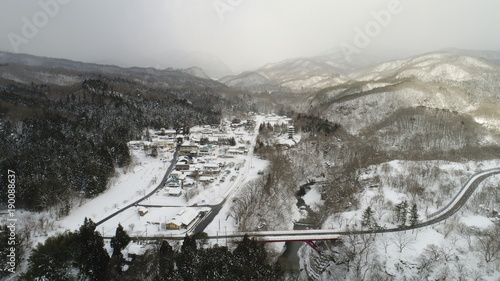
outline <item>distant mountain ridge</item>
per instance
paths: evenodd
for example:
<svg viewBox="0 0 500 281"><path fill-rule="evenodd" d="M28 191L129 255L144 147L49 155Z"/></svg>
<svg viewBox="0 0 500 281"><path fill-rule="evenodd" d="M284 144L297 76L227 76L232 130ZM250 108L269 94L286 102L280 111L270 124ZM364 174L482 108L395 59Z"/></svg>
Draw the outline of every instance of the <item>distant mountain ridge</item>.
<svg viewBox="0 0 500 281"><path fill-rule="evenodd" d="M102 65L91 63L86 63L64 59L58 59L42 57L25 54L16 54L4 52L0 52L0 65L3 65L4 71L0 72L0 77L10 80L26 83L34 82L39 83L66 85L76 83L83 79L82 73L86 73L98 75L108 75L116 77L131 78L137 82L161 86L176 87L181 87L187 84L215 88L228 87L209 78L201 69L181 70L168 69L162 70L151 68L144 68L138 67L124 68L112 65Z"/></svg>
<svg viewBox="0 0 500 281"><path fill-rule="evenodd" d="M207 76L213 79L217 79L230 74L233 73L232 71L224 62L214 55L206 53L200 52L192 52L185 54L177 54L176 56L170 57L163 62L168 66L179 69L189 68L196 67L201 69L205 72Z"/></svg>
<svg viewBox="0 0 500 281"><path fill-rule="evenodd" d="M332 86L348 81L350 79L344 75L345 70L336 65L330 57L319 57L290 59L275 63L270 63L254 71L245 72L238 75L224 77L218 80L229 86L256 92L261 91L276 92L274 91L293 92L300 92Z"/></svg>
<svg viewBox="0 0 500 281"><path fill-rule="evenodd" d="M309 57L288 59L280 62L267 64L253 71L249 71L236 75L222 77L219 81L229 86L244 90L248 90L254 92L280 92L303 93L309 92L347 83L357 80L356 74L360 71L377 71L376 67L381 67L388 66L387 62L381 61L381 59L367 55L362 55L354 57L351 61L347 61L341 53L332 51L313 57ZM483 60L487 63L500 64L500 52L490 51L477 51L454 49L440 51L454 57L455 56L473 57L479 59L477 63L481 64ZM405 61L406 59L394 60L397 61ZM372 80L377 77L371 77ZM422 56L414 56L417 58ZM397 71L396 67L393 71Z"/></svg>
<svg viewBox="0 0 500 281"><path fill-rule="evenodd" d="M345 125L350 128L353 133L367 129L373 122L382 121L399 109L422 107L450 111L471 116L479 123L500 132L500 66L482 58L453 54L446 52L436 52L399 60L386 62L359 70L348 74L349 82L320 90L310 94L307 101L298 110L308 110Z"/></svg>
<svg viewBox="0 0 500 281"><path fill-rule="evenodd" d="M191 67L187 69L183 69L182 72L189 74L193 76L205 79L211 79L201 68L197 67Z"/></svg>

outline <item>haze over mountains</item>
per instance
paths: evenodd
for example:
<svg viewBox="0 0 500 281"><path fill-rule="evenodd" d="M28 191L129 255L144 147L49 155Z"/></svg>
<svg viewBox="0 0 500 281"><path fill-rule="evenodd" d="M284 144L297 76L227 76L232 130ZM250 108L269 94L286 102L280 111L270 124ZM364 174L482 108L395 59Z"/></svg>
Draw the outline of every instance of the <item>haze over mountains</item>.
<svg viewBox="0 0 500 281"><path fill-rule="evenodd" d="M25 83L39 83L65 85L81 82L84 78L83 72L125 78L132 76L134 80L143 84L164 87L184 87L188 84L217 89L229 87L255 93L288 93L290 98L281 101L281 103L301 111L321 106L327 117L332 111L327 109L324 104L350 100L376 93L382 96L389 92L397 95L390 102L400 99L407 104L428 106L464 112L475 112L489 122L494 122L497 117L495 104L498 100L497 94L500 87L499 52L452 49L447 49L439 52L425 54L403 59L378 62L376 57L360 56L354 61L346 61L339 53L312 57L294 58L274 63L269 63L255 70L220 78L217 82L210 73L215 73L217 68L222 65L220 61L207 55L204 67L193 66L179 71L170 68L163 70L151 68L125 68L109 65L90 64L61 59L44 58L29 55L0 52L0 60L3 70L0 75L3 79ZM293 94L308 94L308 101L297 102L291 98ZM192 63L198 61L192 56ZM213 66L210 72L205 71Z"/></svg>
<svg viewBox="0 0 500 281"><path fill-rule="evenodd" d="M326 183L317 189L320 206L310 218L320 228L335 213L359 211L364 208L362 199L365 182L359 180L359 175L371 169L381 169L395 163L403 163L409 172L397 172L394 178L403 179L402 175L413 174L425 177L418 165L431 169L435 163L456 163L489 161L500 158L500 55L496 52L468 51L451 49L394 60L366 56L347 61L337 54L295 58L268 64L254 70L216 80L201 67L192 66L179 69L127 68L0 52L0 168L14 167L20 171L18 186L23 186L16 195L22 207L31 210L42 211L52 208L64 217L84 194L89 200L105 191L116 169L133 163L127 144L131 140L148 138L146 128L171 128L184 131L198 124L218 124L220 120L242 116L250 118L247 112L270 113L289 116L300 136L290 148L272 143L274 135L285 137L287 126L262 126L256 151L274 162L269 169L276 184L262 185L284 192L282 197L285 202L277 207L266 196L252 216L264 213L286 214L290 208L296 206L296 188L309 179L320 179ZM442 201L416 181L400 184L415 191L399 191L421 197L420 202L438 206ZM284 229L291 224L291 218L275 219L267 216L265 223L255 217L256 224L244 225L252 230L263 224L268 230ZM267 191L259 191L255 195L263 196Z"/></svg>
<svg viewBox="0 0 500 281"><path fill-rule="evenodd" d="M379 67L367 68L365 71L373 74L381 71L381 75L389 75L389 66L390 64L393 72L402 71L406 68L421 56L415 56L414 59L410 58L406 63L404 59L383 64L381 60L374 57L359 57L354 61L348 61L339 54L335 54L304 58L289 59L281 62L268 64L256 70L241 73L237 75L224 77L218 80L229 86L244 90L248 90L254 92L286 92L303 93L330 87L347 83L361 79L360 74L355 71L382 63ZM496 64L499 62L500 54L497 52L470 51L454 49L438 52L444 54L448 54L448 58L442 57L436 57L433 63L435 67L441 63L451 65L446 61L454 57L464 55L471 55L479 59L477 64L491 63ZM455 73L453 69L447 69L444 65L442 70L445 75L447 73L452 76L461 74ZM468 67L467 62L463 61L458 61L456 71L461 69L460 65L466 68ZM424 69L424 65L415 65L412 69L416 71L420 68ZM378 78L374 76L372 77L364 77L363 80ZM439 75L434 69L435 73L429 73L430 76ZM469 69L464 72L470 71L474 72L475 70ZM450 79L454 77L447 77Z"/></svg>
<svg viewBox="0 0 500 281"><path fill-rule="evenodd" d="M24 54L16 54L0 52L0 63L5 71L0 72L0 77L10 80L25 83L41 83L63 85L68 85L80 82L83 78L82 73L107 75L128 78L132 76L138 81L142 83L172 87L183 85L187 82L190 82L200 86L212 87L224 87L223 85L211 79L199 68L189 68L182 71L167 69L163 70L152 68L141 68L137 67L125 68L112 65L106 65L92 64L61 59L57 59L40 57ZM23 71L18 71L18 68L24 68L29 67Z"/></svg>
<svg viewBox="0 0 500 281"><path fill-rule="evenodd" d="M342 120L342 124L351 124L354 131L365 128L377 120L382 120L392 114L398 109L422 106L437 109L443 109L471 115L478 121L498 129L500 97L497 95L500 91L500 66L482 59L465 56L457 56L447 53L438 52L407 59L384 63L348 74L349 82L338 86L324 89L314 94L307 106L321 111L328 117Z"/></svg>

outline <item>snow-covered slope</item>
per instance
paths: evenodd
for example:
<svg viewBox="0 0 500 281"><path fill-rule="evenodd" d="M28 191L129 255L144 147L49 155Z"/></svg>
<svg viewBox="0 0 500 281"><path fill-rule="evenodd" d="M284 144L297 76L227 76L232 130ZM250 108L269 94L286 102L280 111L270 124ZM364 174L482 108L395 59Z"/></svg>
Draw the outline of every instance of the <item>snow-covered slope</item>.
<svg viewBox="0 0 500 281"><path fill-rule="evenodd" d="M224 85L208 78L201 69L190 69L183 71L170 69L162 70L151 68L142 68L138 67L126 68L110 65L103 65L86 63L62 59L58 59L34 56L31 55L0 52L0 78L16 81L22 83L35 83L46 84L69 85L83 81L84 76L96 76L101 75L119 77L144 84L159 86L175 87L187 84L205 87L227 87Z"/></svg>
<svg viewBox="0 0 500 281"><path fill-rule="evenodd" d="M201 52L197 52L187 53L181 52L174 55L167 56L169 57L165 60L165 64L168 66L179 69L182 68L199 67L210 77L216 79L233 73L229 67L216 56L208 53Z"/></svg>
<svg viewBox="0 0 500 281"><path fill-rule="evenodd" d="M481 59L467 56L460 56L440 52L427 54L407 59L387 62L349 74L351 81L334 87L324 89L314 94L304 109L308 108L312 111L321 111L327 117L344 125L353 132L357 132L385 119L399 109L423 106L427 108L441 109L469 115L479 122L493 128L499 129L500 113L497 109L500 104L500 67Z"/></svg>
<svg viewBox="0 0 500 281"><path fill-rule="evenodd" d="M447 53L431 53L426 55L418 56L413 58L393 61L384 63L355 72L348 76L354 80L361 81L371 81L389 77L402 78L410 77L419 79L426 82L431 81L440 81L444 80L455 81L465 81L475 79L485 73L494 72L499 70L498 66L490 64L483 60L477 58L464 56L457 56Z"/></svg>
<svg viewBox="0 0 500 281"><path fill-rule="evenodd" d="M266 90L271 91L305 92L333 86L347 82L349 78L343 74L344 70L338 67L330 57L326 56L320 57L288 59L277 63L270 63L252 72L243 73L239 75L226 77L220 80L230 86L249 90L258 91Z"/></svg>
<svg viewBox="0 0 500 281"><path fill-rule="evenodd" d="M232 87L244 90L257 91L276 91L280 89L279 85L277 85L271 80L256 72L244 72L240 74L233 76L227 76L220 79L219 81L231 87Z"/></svg>
<svg viewBox="0 0 500 281"><path fill-rule="evenodd" d="M205 79L211 79L201 68L197 67L190 67L190 68L182 70L182 72L189 74L193 76Z"/></svg>

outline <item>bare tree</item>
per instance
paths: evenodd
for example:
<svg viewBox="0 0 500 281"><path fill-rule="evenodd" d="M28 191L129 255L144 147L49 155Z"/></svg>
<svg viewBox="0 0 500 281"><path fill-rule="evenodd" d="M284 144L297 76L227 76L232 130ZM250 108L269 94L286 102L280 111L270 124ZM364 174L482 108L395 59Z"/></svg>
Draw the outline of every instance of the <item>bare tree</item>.
<svg viewBox="0 0 500 281"><path fill-rule="evenodd" d="M479 251L481 252L486 262L489 263L498 259L499 254L500 250L500 239L498 238L500 234L500 224L496 222L495 226L489 228L485 230L478 230L476 233L477 246Z"/></svg>
<svg viewBox="0 0 500 281"><path fill-rule="evenodd" d="M375 236L372 234L367 235L348 235L344 240L346 252L347 257L350 262L349 264L350 272L355 275L356 280L367 280L370 272L375 265L376 258L374 256L375 245L374 240Z"/></svg>
<svg viewBox="0 0 500 281"><path fill-rule="evenodd" d="M462 223L458 225L458 229L459 229L461 235L465 237L467 241L469 249L470 251L472 248L472 240L474 232L474 230L468 226Z"/></svg>
<svg viewBox="0 0 500 281"><path fill-rule="evenodd" d="M453 260L453 258L457 256L457 253L454 246L452 245L455 245L456 241L454 241L451 246L444 246L440 248L440 251L442 256L446 262L449 262Z"/></svg>
<svg viewBox="0 0 500 281"><path fill-rule="evenodd" d="M380 241L382 244L384 248L384 252L387 254L388 253L387 249L388 251L388 246L389 246L391 241L390 240L388 236L387 238L387 235L383 237L380 240Z"/></svg>
<svg viewBox="0 0 500 281"><path fill-rule="evenodd" d="M440 250L439 246L438 246L435 244L429 244L424 250L424 254L430 258L433 262L438 261L440 258L442 253Z"/></svg>
<svg viewBox="0 0 500 281"><path fill-rule="evenodd" d="M240 191L235 199L234 199L229 212L230 216L232 216L240 227L240 231L242 227L245 228L249 227L247 222L255 209L258 203L260 197L262 196L259 191L263 185L263 181L260 177L259 179L248 182Z"/></svg>
<svg viewBox="0 0 500 281"><path fill-rule="evenodd" d="M409 235L408 235L404 232L400 231L402 232L396 232L392 238L391 241L399 250L400 253L408 246L414 243L414 239Z"/></svg>

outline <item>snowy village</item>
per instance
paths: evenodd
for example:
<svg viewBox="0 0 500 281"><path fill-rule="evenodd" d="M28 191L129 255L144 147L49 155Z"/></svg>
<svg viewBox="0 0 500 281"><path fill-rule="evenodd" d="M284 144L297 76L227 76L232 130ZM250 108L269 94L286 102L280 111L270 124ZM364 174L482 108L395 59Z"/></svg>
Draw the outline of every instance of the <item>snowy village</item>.
<svg viewBox="0 0 500 281"><path fill-rule="evenodd" d="M227 208L224 210L224 202L229 198L246 182L263 174L266 168L266 162L254 156L253 152L260 124L291 124L291 118L273 115L262 116L252 114L248 119L242 120L235 118L223 121L220 125L201 125L190 128L188 134L167 129L151 130L147 133L149 140L130 141L128 145L134 160L134 165L120 171L109 190L76 210L61 222L64 226L77 228L81 223L81 215L86 212L93 221L98 221L143 197L142 201L121 212L99 225L98 229L104 237L113 235L117 225L121 224L132 237L176 236L195 233L200 223L215 210L222 211L210 225L203 225L202 229L213 234L234 231L234 226L227 222ZM276 140L279 144L291 146L298 140L291 125L290 133ZM176 152L178 156L174 159Z"/></svg>

